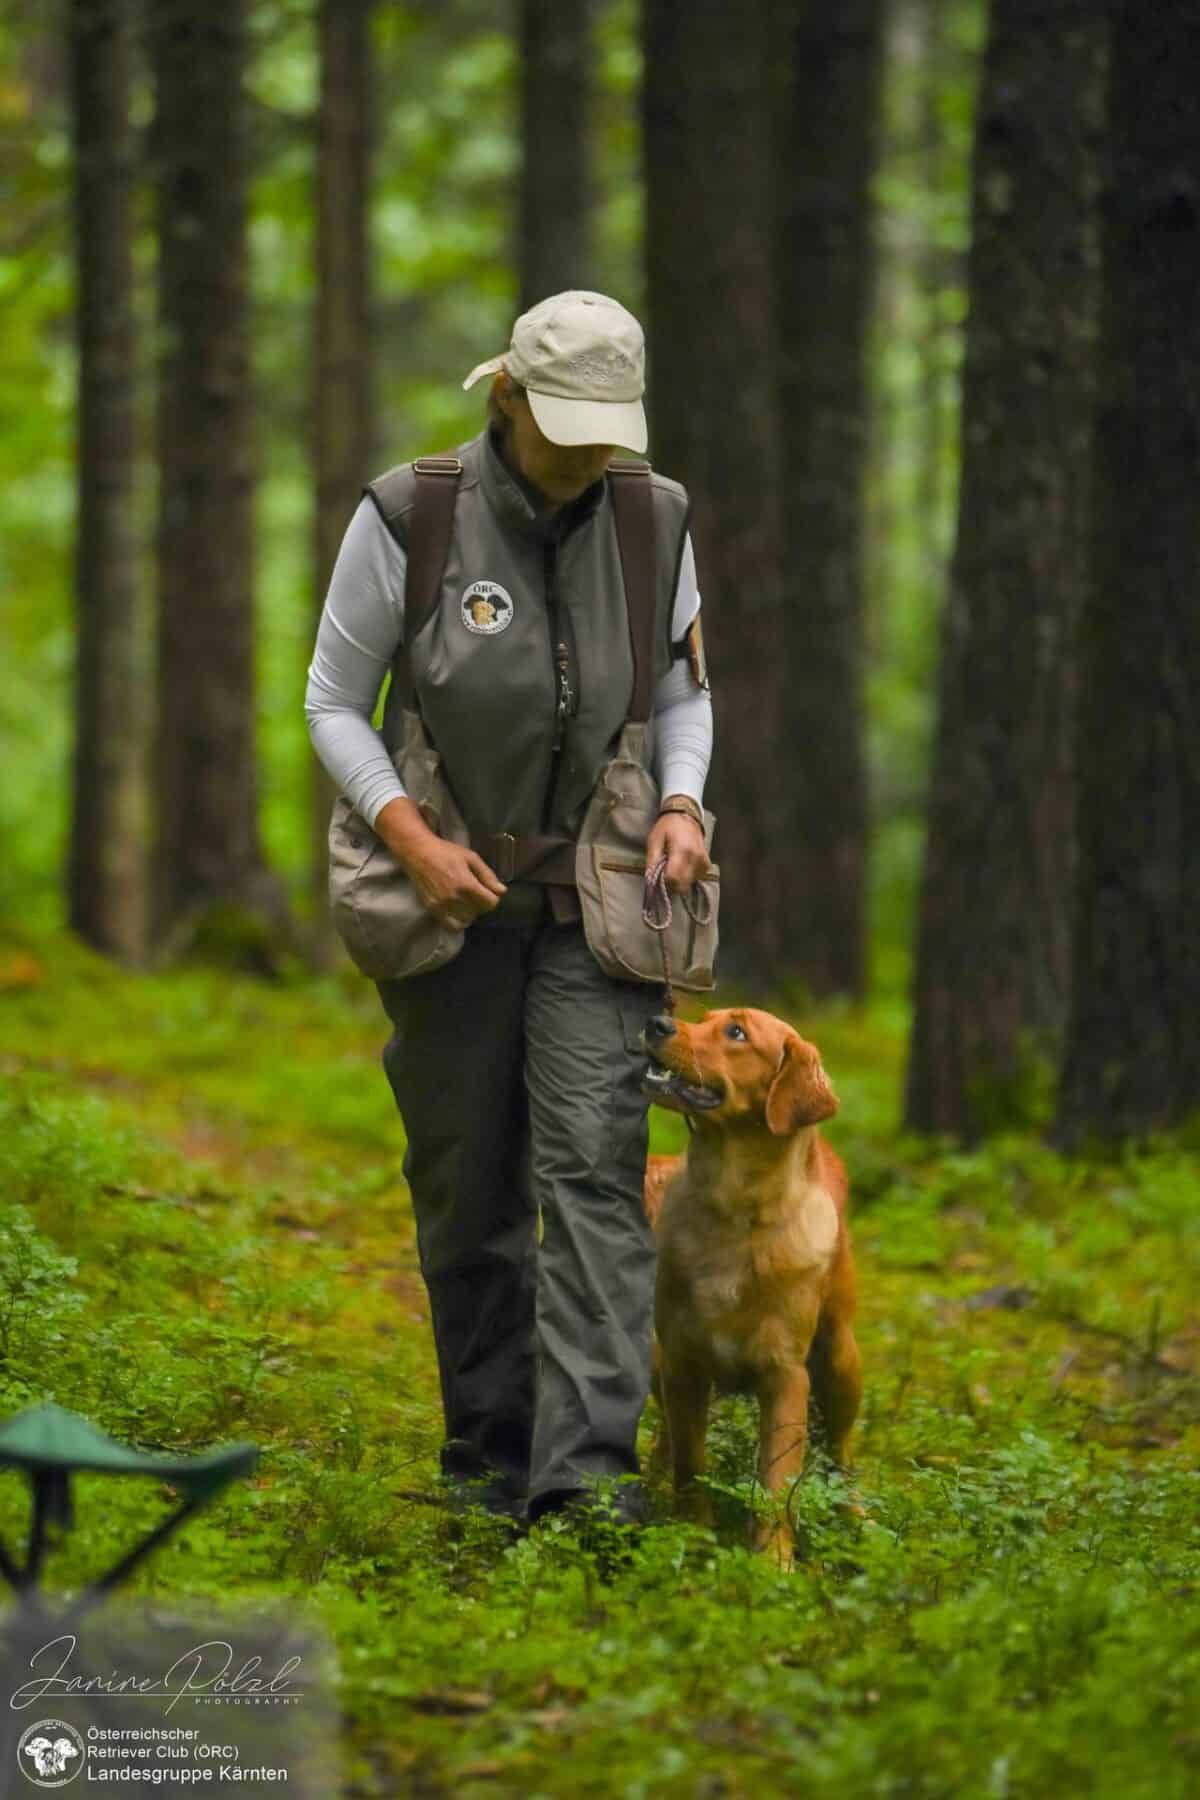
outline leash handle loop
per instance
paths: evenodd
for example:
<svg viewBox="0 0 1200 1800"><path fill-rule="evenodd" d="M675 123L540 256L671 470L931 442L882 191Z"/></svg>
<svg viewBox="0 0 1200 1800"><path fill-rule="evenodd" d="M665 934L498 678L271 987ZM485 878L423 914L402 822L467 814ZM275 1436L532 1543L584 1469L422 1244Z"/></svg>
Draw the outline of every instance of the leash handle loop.
<svg viewBox="0 0 1200 1800"><path fill-rule="evenodd" d="M664 1006L668 1012L675 1012L676 1002L670 976L669 958L665 934L672 920L672 901L665 877L668 858L665 852L654 865L646 871L644 882L642 915L644 923L652 930L658 933L665 991Z"/></svg>

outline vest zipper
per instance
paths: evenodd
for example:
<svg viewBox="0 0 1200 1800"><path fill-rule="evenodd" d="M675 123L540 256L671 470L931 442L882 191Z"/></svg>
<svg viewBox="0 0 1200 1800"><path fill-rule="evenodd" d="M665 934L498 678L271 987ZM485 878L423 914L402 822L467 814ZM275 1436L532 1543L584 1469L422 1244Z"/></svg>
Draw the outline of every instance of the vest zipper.
<svg viewBox="0 0 1200 1800"><path fill-rule="evenodd" d="M569 679L569 651L564 637L560 635L559 607L556 580L556 545L548 541L543 546L543 567L549 638L556 697L555 723L549 771L545 788L541 823L544 831L549 823L567 718L573 709L575 698Z"/></svg>

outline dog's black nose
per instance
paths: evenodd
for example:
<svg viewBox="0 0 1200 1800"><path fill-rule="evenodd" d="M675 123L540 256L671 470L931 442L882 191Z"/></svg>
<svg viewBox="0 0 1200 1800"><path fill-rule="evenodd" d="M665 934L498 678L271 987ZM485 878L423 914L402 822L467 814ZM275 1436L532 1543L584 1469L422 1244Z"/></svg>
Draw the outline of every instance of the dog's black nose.
<svg viewBox="0 0 1200 1800"><path fill-rule="evenodd" d="M651 1018L645 1028L647 1039L666 1039L675 1034L677 1028L672 1018L666 1014L660 1014Z"/></svg>

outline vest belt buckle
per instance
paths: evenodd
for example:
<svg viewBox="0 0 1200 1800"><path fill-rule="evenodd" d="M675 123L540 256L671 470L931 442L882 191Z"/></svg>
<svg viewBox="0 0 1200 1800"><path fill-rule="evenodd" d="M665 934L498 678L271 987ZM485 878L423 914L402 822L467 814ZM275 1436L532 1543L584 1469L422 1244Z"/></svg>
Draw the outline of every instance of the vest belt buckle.
<svg viewBox="0 0 1200 1800"><path fill-rule="evenodd" d="M493 864L495 872L501 881L507 884L513 879L516 865L516 838L512 833L504 832L493 835Z"/></svg>
<svg viewBox="0 0 1200 1800"><path fill-rule="evenodd" d="M413 468L418 473L431 475L460 477L465 469L460 458L453 456L428 456L414 459Z"/></svg>

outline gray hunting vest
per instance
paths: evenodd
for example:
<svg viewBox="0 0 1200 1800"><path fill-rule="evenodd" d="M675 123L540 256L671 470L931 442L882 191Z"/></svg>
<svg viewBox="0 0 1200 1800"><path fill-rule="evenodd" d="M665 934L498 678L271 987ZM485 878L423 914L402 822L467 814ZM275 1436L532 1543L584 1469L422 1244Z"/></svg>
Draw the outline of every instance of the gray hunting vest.
<svg viewBox="0 0 1200 1800"><path fill-rule="evenodd" d="M416 704L472 837L494 832L576 834L600 770L613 754L631 702L634 670L609 480L594 483L578 500L541 522L486 430L454 452L464 463L439 598L415 636L396 653L381 732L393 754L401 742L401 708ZM672 658L671 615L687 524L688 496L679 484L652 473L656 558L654 682L666 672ZM407 553L406 523L415 499L412 466L406 462L365 486L393 537ZM568 704L553 784L553 747L561 687L555 647L564 644ZM517 910L505 899L492 917Z"/></svg>

